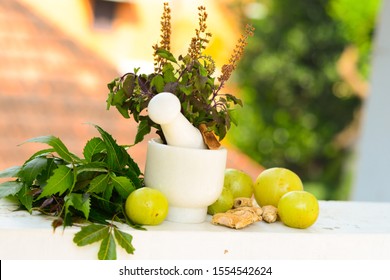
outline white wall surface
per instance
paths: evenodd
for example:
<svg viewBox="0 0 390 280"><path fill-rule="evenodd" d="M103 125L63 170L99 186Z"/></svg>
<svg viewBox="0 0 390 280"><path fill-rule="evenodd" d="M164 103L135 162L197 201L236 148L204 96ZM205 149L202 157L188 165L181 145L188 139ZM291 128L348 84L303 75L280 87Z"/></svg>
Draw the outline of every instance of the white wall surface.
<svg viewBox="0 0 390 280"><path fill-rule="evenodd" d="M351 198L352 200L367 201L390 201L390 0L382 0L382 7L377 29L376 38L374 49L372 74L370 82L371 89L365 108L362 133L358 148L358 160L356 168L356 178Z"/></svg>

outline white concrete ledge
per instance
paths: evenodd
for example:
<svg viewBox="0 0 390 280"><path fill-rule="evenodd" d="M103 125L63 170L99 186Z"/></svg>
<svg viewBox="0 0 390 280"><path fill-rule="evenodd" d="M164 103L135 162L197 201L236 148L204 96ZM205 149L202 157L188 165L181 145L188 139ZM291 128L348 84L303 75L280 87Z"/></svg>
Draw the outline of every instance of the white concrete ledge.
<svg viewBox="0 0 390 280"><path fill-rule="evenodd" d="M135 230L125 225L121 228L133 235L133 244L136 250L134 255L129 255L117 245L117 259L159 260L184 259L224 260L241 259L272 259L276 260L287 259L347 259L351 260L364 259L390 259L390 203L321 201L320 202L320 215L316 223L309 228L303 230L286 227L280 222L270 224L259 222L241 230L234 230L219 226L212 225L209 221L199 224L185 224L166 222L158 226L147 227L147 231ZM59 228L53 233L50 218L40 215L31 215L24 211L13 211L16 206L5 200L0 200L0 259L97 259L98 244L89 245L84 247L77 247L72 240L79 228Z"/></svg>

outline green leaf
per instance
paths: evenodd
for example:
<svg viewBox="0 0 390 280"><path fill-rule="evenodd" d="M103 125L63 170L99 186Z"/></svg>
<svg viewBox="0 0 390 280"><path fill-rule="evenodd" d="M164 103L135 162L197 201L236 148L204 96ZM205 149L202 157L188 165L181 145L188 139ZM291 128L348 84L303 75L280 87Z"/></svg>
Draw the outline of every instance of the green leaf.
<svg viewBox="0 0 390 280"><path fill-rule="evenodd" d="M140 178L139 177L139 173L136 173L134 170L128 169L125 175L131 180L135 188L137 189L142 187L142 182Z"/></svg>
<svg viewBox="0 0 390 280"><path fill-rule="evenodd" d="M74 235L73 241L79 246L83 246L91 244L95 242L97 242L105 238L110 235L109 230L109 226L103 225L92 224L87 226L83 226L79 232Z"/></svg>
<svg viewBox="0 0 390 280"><path fill-rule="evenodd" d="M102 174L100 175L99 175L90 181L89 188L88 187L87 193L99 193L103 192L107 188L109 181L109 174Z"/></svg>
<svg viewBox="0 0 390 280"><path fill-rule="evenodd" d="M176 82L177 80L174 73L175 69L174 68L171 64L165 64L163 68L163 75L164 81L165 83Z"/></svg>
<svg viewBox="0 0 390 280"><path fill-rule="evenodd" d="M34 138L33 138L26 141L26 142L35 143L42 143L47 144L54 148L55 152L63 159L68 162L72 162L76 161L79 162L80 160L77 156L71 153L60 139L56 137L52 136L42 136Z"/></svg>
<svg viewBox="0 0 390 280"><path fill-rule="evenodd" d="M117 106L121 106L126 99L125 93L123 89L119 89L121 90L116 91L111 102L111 104Z"/></svg>
<svg viewBox="0 0 390 280"><path fill-rule="evenodd" d="M107 173L108 171L106 163L102 162L92 162L90 163L89 163L77 166L77 174L83 173L84 172L92 172Z"/></svg>
<svg viewBox="0 0 390 280"><path fill-rule="evenodd" d="M164 58L175 63L177 63L177 62L175 58L172 53L164 49L158 49L156 52L156 54L163 58Z"/></svg>
<svg viewBox="0 0 390 280"><path fill-rule="evenodd" d="M122 86L125 93L126 97L130 97L133 93L136 83L135 84L136 76L134 73L130 73L128 74L127 74L125 79L123 82Z"/></svg>
<svg viewBox="0 0 390 280"><path fill-rule="evenodd" d="M88 162L91 162L92 160L93 155L103 152L106 148L106 146L102 139L97 137L90 139L86 144L83 151L83 154L85 158Z"/></svg>
<svg viewBox="0 0 390 280"><path fill-rule="evenodd" d="M128 254L133 254L135 250L135 249L132 244L132 240L133 238L131 235L119 230L116 228L114 228L114 232L115 238L117 242L121 247L125 249Z"/></svg>
<svg viewBox="0 0 390 280"><path fill-rule="evenodd" d="M21 182L15 181L7 181L9 182L4 182L0 184L0 198L2 198L6 197L10 195L16 195L21 189L23 185Z"/></svg>
<svg viewBox="0 0 390 280"><path fill-rule="evenodd" d="M243 105L242 100L238 98L233 95L229 94L225 94L226 99L230 102L234 102L232 103L237 104L241 106L242 107Z"/></svg>
<svg viewBox="0 0 390 280"><path fill-rule="evenodd" d="M201 76L206 77L208 76L208 72L205 67L201 66L203 65L198 65L199 73Z"/></svg>
<svg viewBox="0 0 390 280"><path fill-rule="evenodd" d="M69 207L71 206L78 210L82 212L87 220L88 220L90 209L90 199L89 195L76 193L72 193L66 196L65 197L65 201L66 211L67 212Z"/></svg>
<svg viewBox="0 0 390 280"><path fill-rule="evenodd" d="M139 123L137 133L135 139L135 143L133 144L136 144L142 141L143 140L145 135L149 134L151 130L151 126L150 126L148 118L142 118L141 122Z"/></svg>
<svg viewBox="0 0 390 280"><path fill-rule="evenodd" d="M111 199L114 187L111 181L109 183L103 192L102 195L103 200L101 201L100 202L101 208L110 213L113 211L113 207L111 201L110 203L110 199Z"/></svg>
<svg viewBox="0 0 390 280"><path fill-rule="evenodd" d="M20 166L15 166L8 168L4 170L0 171L0 178L8 178L17 177L18 174L22 167Z"/></svg>
<svg viewBox="0 0 390 280"><path fill-rule="evenodd" d="M107 151L107 161L108 167L114 170L119 170L127 163L123 161L125 160L126 152L124 148L118 145L111 135L98 126L94 125L101 135L106 145Z"/></svg>
<svg viewBox="0 0 390 280"><path fill-rule="evenodd" d="M135 186L134 185L130 180L130 179L124 176L115 176L115 174L110 174L111 180L114 187L121 197L125 199L129 196L131 192L135 190Z"/></svg>
<svg viewBox="0 0 390 280"><path fill-rule="evenodd" d="M180 87L179 87L182 92L186 95L188 96L192 94L193 92L193 87L190 85L186 86L188 85L180 85Z"/></svg>
<svg viewBox="0 0 390 280"><path fill-rule="evenodd" d="M18 174L18 175L23 182L30 186L33 182L38 176L46 167L49 161L45 158L39 157L37 157L25 163L22 167L22 168Z"/></svg>
<svg viewBox="0 0 390 280"><path fill-rule="evenodd" d="M32 213L32 208L33 196L29 187L30 186L28 186L24 184L22 188L18 193L17 196L21 204L26 208L29 213Z"/></svg>
<svg viewBox="0 0 390 280"><path fill-rule="evenodd" d="M130 167L132 171L133 170L136 175L138 176L142 173L141 172L138 165L137 164L127 153L128 156L127 163L129 167Z"/></svg>
<svg viewBox="0 0 390 280"><path fill-rule="evenodd" d="M45 168L37 177L38 184L42 187L43 187L47 184L47 180L51 177L54 171L57 167L57 165L55 159L51 158L48 158L47 160L47 164Z"/></svg>
<svg viewBox="0 0 390 280"><path fill-rule="evenodd" d="M151 84L153 86L155 86L157 92L159 93L164 91L164 85L165 87L164 79L161 75L157 75L152 79Z"/></svg>
<svg viewBox="0 0 390 280"><path fill-rule="evenodd" d="M116 107L119 112L123 117L127 119L130 118L129 111L129 109L127 105L125 104L121 105L117 105Z"/></svg>
<svg viewBox="0 0 390 280"><path fill-rule="evenodd" d="M102 240L100 248L98 254L98 259L101 260L116 260L116 246L114 238L112 234L110 234L107 236Z"/></svg>
<svg viewBox="0 0 390 280"><path fill-rule="evenodd" d="M61 195L67 190L71 188L73 184L74 178L74 177L73 173L71 169L65 166L62 165L55 169L53 175L48 179L47 184L38 198L39 199L43 197L52 195L58 193Z"/></svg>
<svg viewBox="0 0 390 280"><path fill-rule="evenodd" d="M37 157L48 157L46 156L53 153L56 151L52 148L48 148L50 149L46 149L40 150L34 153L26 162L27 162Z"/></svg>

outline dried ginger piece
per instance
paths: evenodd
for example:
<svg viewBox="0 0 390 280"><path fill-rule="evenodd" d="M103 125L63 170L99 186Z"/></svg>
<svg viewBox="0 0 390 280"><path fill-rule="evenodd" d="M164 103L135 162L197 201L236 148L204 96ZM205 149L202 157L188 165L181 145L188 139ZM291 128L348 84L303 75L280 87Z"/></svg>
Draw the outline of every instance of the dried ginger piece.
<svg viewBox="0 0 390 280"><path fill-rule="evenodd" d="M233 208L248 207L253 207L252 199L251 198L241 197L237 197L239 198L235 198L234 201Z"/></svg>
<svg viewBox="0 0 390 280"><path fill-rule="evenodd" d="M213 216L211 222L214 224L221 225L236 229L240 229L245 227L255 222L262 220L262 209L259 207L241 207L239 208L231 209L224 213L218 213Z"/></svg>
<svg viewBox="0 0 390 280"><path fill-rule="evenodd" d="M204 124L200 124L199 127L198 127L202 135L204 143L205 143L208 148L212 150L220 148L221 144L220 143L217 139L215 135L212 131L208 131L207 126Z"/></svg>
<svg viewBox="0 0 390 280"><path fill-rule="evenodd" d="M262 207L263 212L262 215L263 220L268 223L272 223L276 221L278 216L278 210L275 206L271 205L267 205Z"/></svg>

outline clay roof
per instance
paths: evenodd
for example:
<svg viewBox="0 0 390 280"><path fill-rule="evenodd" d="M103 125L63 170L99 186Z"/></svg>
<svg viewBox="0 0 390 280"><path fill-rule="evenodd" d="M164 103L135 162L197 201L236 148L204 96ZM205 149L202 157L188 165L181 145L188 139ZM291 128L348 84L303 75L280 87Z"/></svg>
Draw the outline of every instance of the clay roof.
<svg viewBox="0 0 390 280"><path fill-rule="evenodd" d="M99 134L89 123L93 123L100 126L111 134L117 139L119 144L132 144L136 130L136 125L133 121L124 119L114 110L107 111L105 103L107 95L107 83L119 75L114 66L104 60L92 51L83 47L58 29L35 14L16 0L0 0L0 169L20 164L39 148L36 144L29 143L17 146L30 138L45 135L53 135L61 138L72 152L81 155L83 146L88 139ZM248 171L253 177L261 171L261 167L242 154L229 149L229 158L227 166ZM146 151L146 140L128 150L131 155L143 170Z"/></svg>

